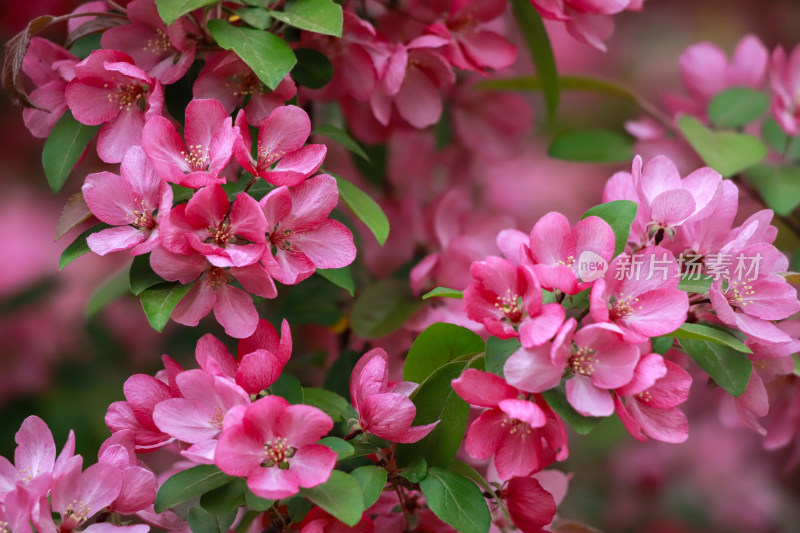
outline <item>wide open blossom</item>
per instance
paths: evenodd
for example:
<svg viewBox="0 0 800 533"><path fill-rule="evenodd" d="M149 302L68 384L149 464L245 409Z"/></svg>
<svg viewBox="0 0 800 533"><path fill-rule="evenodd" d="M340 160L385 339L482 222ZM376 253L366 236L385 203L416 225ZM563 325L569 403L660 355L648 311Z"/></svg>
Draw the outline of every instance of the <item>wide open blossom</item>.
<svg viewBox="0 0 800 533"><path fill-rule="evenodd" d="M254 176L258 176L277 186L294 186L299 184L318 170L327 153L327 147L323 144L305 144L311 132L311 122L306 112L300 107L291 105L279 107L271 112L260 127L257 142L255 159L252 154L252 141L244 109L237 115L236 122L240 134L235 149L235 158L240 165Z"/></svg>
<svg viewBox="0 0 800 533"><path fill-rule="evenodd" d="M67 85L74 77L74 67L80 60L63 48L48 40L35 36L30 42L28 50L23 60L22 69L25 74L29 76L36 86L29 96L30 101L41 109L26 107L23 111L23 119L26 126L34 137L41 138L48 137L53 128L68 108L65 97L65 92Z"/></svg>
<svg viewBox="0 0 800 533"><path fill-rule="evenodd" d="M138 255L150 252L161 242L161 230L158 219L172 208L173 193L169 185L158 177L141 147L136 145L126 152L121 166L120 175L105 171L88 175L82 188L83 195L92 213L101 221L117 227L106 229L91 235L87 238L87 243L94 253L101 255L121 250L131 249L131 255Z"/></svg>
<svg viewBox="0 0 800 533"><path fill-rule="evenodd" d="M175 125L165 117L157 116L150 118L144 126L142 145L159 176L163 179L186 187L197 188L208 185L225 183L225 178L219 175L231 158L238 136L238 128L234 127L231 119L220 102L212 99L193 100L187 105L185 114L186 120L184 132L185 143L179 134Z"/></svg>
<svg viewBox="0 0 800 533"><path fill-rule="evenodd" d="M163 21L157 10L155 0L133 0L126 5L126 14L131 23L110 28L104 31L101 38L102 48L117 50L127 53L134 59L136 65L153 78L165 85L172 84L183 77L194 60L195 54L195 42L188 37L193 26L183 16L168 27Z"/></svg>
<svg viewBox="0 0 800 533"><path fill-rule="evenodd" d="M99 49L93 52L85 59L74 66L75 77L69 83L65 91L66 102L76 120L87 125L102 125L98 135L97 150L100 159L108 163L120 163L129 147L143 143L143 128L147 119L160 116L163 106L163 90L161 85L135 64L130 55L114 50Z"/></svg>
<svg viewBox="0 0 800 533"><path fill-rule="evenodd" d="M343 224L327 217L338 203L338 192L335 177L324 174L313 177L290 189L284 186L271 191L259 203L266 219L267 239L271 248L266 250L265 254L274 254L278 267L271 273L279 282L289 285L298 283L312 275L317 268L326 269L343 267L352 263L356 255L356 250L351 233Z"/></svg>
<svg viewBox="0 0 800 533"><path fill-rule="evenodd" d="M417 387L417 383L401 382L388 386L388 355L382 348L376 348L364 354L355 366L351 376L350 389L352 403L359 416L358 424L361 430L392 442L407 443L416 442L428 435L439 422L413 427L411 425L416 415L416 407L408 397Z"/></svg>
<svg viewBox="0 0 800 533"><path fill-rule="evenodd" d="M494 455L494 463L501 481L517 476L527 476L544 468L556 459L565 460L568 454L566 433L560 420L540 396L528 400L520 398L521 392L507 383L497 375L468 368L460 377L452 381L453 390L471 405L489 408L470 425L466 436L465 449L468 455L475 459L486 459Z"/></svg>
<svg viewBox="0 0 800 533"><path fill-rule="evenodd" d="M256 401L247 407L239 407L232 411L230 422L226 421L216 449L215 462L222 471L233 476L246 477L248 487L259 497L276 500L297 494L300 488L312 488L328 480L336 462L337 454L329 447L315 443L333 428L333 420L317 407L305 405L291 405L283 398L276 396L267 396Z"/></svg>

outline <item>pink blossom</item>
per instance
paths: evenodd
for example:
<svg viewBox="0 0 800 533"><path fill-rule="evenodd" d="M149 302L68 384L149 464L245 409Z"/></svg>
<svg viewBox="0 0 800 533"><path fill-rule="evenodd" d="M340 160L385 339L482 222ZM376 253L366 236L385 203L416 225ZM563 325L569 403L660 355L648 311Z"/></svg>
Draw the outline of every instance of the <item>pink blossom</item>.
<svg viewBox="0 0 800 533"><path fill-rule="evenodd" d="M133 0L126 5L127 16L131 23L110 28L103 32L101 42L103 48L118 50L129 54L134 60L137 66L147 72L148 75L165 85L171 84L183 77L194 60L195 52L195 42L187 37L191 29L190 23L185 18L180 18L168 27L160 17L154 0Z"/></svg>
<svg viewBox="0 0 800 533"><path fill-rule="evenodd" d="M65 92L67 85L74 77L74 67L80 60L63 48L45 39L34 37L30 42L28 50L23 60L22 68L24 73L29 76L36 86L29 96L30 101L41 109L31 108L24 108L23 117L26 126L34 137L41 138L48 137L53 128L68 108L65 98Z"/></svg>
<svg viewBox="0 0 800 533"><path fill-rule="evenodd" d="M510 479L501 491L501 496L504 500L513 523L524 533L542 533L546 531L544 527L552 522L556 512L556 503L553 495L544 488L536 478L518 476Z"/></svg>
<svg viewBox="0 0 800 533"><path fill-rule="evenodd" d="M281 106L271 112L261 125L259 131L256 150L256 157L252 157L252 141L244 110L237 115L236 124L239 129L240 136L235 148L235 156L238 163L254 176L258 176L277 186L294 186L299 184L318 170L324 160L327 149L326 145L318 144L305 145L311 131L310 119L304 110L296 106Z"/></svg>
<svg viewBox="0 0 800 533"><path fill-rule="evenodd" d="M147 468L139 465L135 450L135 435L133 431L123 430L115 433L102 444L98 452L98 463L115 467L119 472L122 481L119 494L112 503L107 506L110 510L124 514L132 514L143 510L154 504L157 488L157 481L154 473Z"/></svg>
<svg viewBox="0 0 800 533"><path fill-rule="evenodd" d="M800 79L800 46L795 47L788 58L783 48L779 46L773 51L770 67L770 85L774 94L771 107L772 115L784 131L790 135L798 135L800 131Z"/></svg>
<svg viewBox="0 0 800 533"><path fill-rule="evenodd" d="M537 397L532 400L520 399L520 391L496 375L474 369L467 369L461 376L452 382L453 390L469 404L489 408L470 425L466 436L465 449L469 456L475 459L486 459L494 455L494 463L501 481L517 476L527 476L545 467L555 459L562 460L567 457L566 434L563 426L558 418L541 398Z"/></svg>
<svg viewBox="0 0 800 533"><path fill-rule="evenodd" d="M312 488L327 481L336 462L336 453L328 447L315 443L332 429L333 423L330 417L317 408L306 405L291 405L279 396L267 396L256 401L245 408L241 408L241 418L237 417L224 427L216 448L215 462L222 471L232 476L247 477L247 485L257 496L275 500L295 495L301 488Z"/></svg>
<svg viewBox="0 0 800 533"><path fill-rule="evenodd" d="M227 194L219 184L213 184L196 191L187 204L178 205L171 212L167 222L162 230L162 242L165 248L172 252L185 255L199 253L206 257L211 264L218 267L244 267L258 262L265 251L267 223L257 202L246 193L238 193L232 205L228 200Z"/></svg>
<svg viewBox="0 0 800 533"><path fill-rule="evenodd" d="M101 221L116 227L103 230L88 236L87 242L92 251L100 255L131 248L131 255L138 255L149 252L158 245L161 239L161 229L157 220L171 209L173 196L172 191L168 184L156 176L153 168L140 146L134 146L127 151L122 162L120 175L109 172L101 172L88 175L82 189L86 201L93 214Z"/></svg>
<svg viewBox="0 0 800 533"><path fill-rule="evenodd" d="M202 99L212 98L218 100L229 114L243 105L248 96L250 100L244 106L247 116L247 122L253 126L260 126L271 112L282 106L296 95L297 89L291 78L287 75L274 91L270 91L245 63L233 52L222 51L211 54L206 60L205 64L193 86L193 98Z"/></svg>
<svg viewBox="0 0 800 533"><path fill-rule="evenodd" d="M470 268L474 280L464 292L465 307L468 317L484 324L490 333L501 338L519 337L523 345L529 347L543 344L553 337L564 320L565 313L563 307L556 303L543 304L541 288L533 273L528 267L521 265L514 265L505 259L491 256L484 261L474 262Z"/></svg>
<svg viewBox="0 0 800 533"><path fill-rule="evenodd" d="M185 142L181 138L174 124L162 116L151 117L144 126L142 145L159 176L163 179L187 187L198 188L208 185L225 183L225 178L220 174L231 158L238 134L238 128L234 127L231 119L220 102L212 99L191 100L186 108Z"/></svg>
<svg viewBox="0 0 800 533"><path fill-rule="evenodd" d="M121 51L100 49L95 51L74 67L75 77L69 83L65 92L66 102L78 122L89 125L103 125L98 135L97 148L99 157L108 164L121 162L127 149L143 142L142 134L146 119L161 114L163 105L163 91L160 84L135 65L133 59Z"/></svg>
<svg viewBox="0 0 800 533"><path fill-rule="evenodd" d="M312 275L317 268L327 269L344 267L352 263L356 255L352 234L343 224L327 217L338 202L338 192L335 178L324 174L309 179L290 190L284 186L275 189L265 196L259 203L265 217L269 243L273 251L267 250L266 255L274 253L278 267L272 274L281 283L292 285Z"/></svg>
<svg viewBox="0 0 800 533"><path fill-rule="evenodd" d="M532 0L531 2L543 18L565 22L568 32L576 39L602 51L607 50L604 42L613 33L614 25L612 16L625 10L640 10L642 2L629 0Z"/></svg>
<svg viewBox="0 0 800 533"><path fill-rule="evenodd" d="M376 348L363 355L354 368L351 376L350 387L351 398L354 409L359 413L359 428L363 431L393 442L408 443L416 442L428 435L440 421L421 426L411 426L416 414L416 407L408 397L416 388L417 384L405 381L388 386L388 356L382 348Z"/></svg>
<svg viewBox="0 0 800 533"><path fill-rule="evenodd" d="M375 526L369 516L365 513L357 524L351 527L338 520L323 510L319 507L313 507L303 520L299 525L299 533L373 533L375 530Z"/></svg>

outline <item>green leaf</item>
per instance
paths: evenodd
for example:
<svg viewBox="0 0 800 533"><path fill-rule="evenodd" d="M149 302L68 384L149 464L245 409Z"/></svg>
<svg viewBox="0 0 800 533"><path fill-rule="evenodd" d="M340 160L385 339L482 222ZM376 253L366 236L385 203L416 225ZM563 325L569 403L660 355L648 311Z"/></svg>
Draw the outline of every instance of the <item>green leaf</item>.
<svg viewBox="0 0 800 533"><path fill-rule="evenodd" d="M786 166L767 164L758 164L747 170L745 174L748 182L756 188L767 206L780 216L786 216L796 209L800 202L800 166Z"/></svg>
<svg viewBox="0 0 800 533"><path fill-rule="evenodd" d="M674 342L674 335L667 335L658 337L652 339L652 346L653 352L658 354L663 355L673 346Z"/></svg>
<svg viewBox="0 0 800 533"><path fill-rule="evenodd" d="M86 318L91 318L112 302L117 299L128 293L129 289L128 278L129 276L127 267L98 288L91 295L87 304L86 313Z"/></svg>
<svg viewBox="0 0 800 533"><path fill-rule="evenodd" d="M389 234L390 229L388 219L383 211L380 207L371 197L349 182L334 175L336 180L339 193L341 199L353 212L362 222L364 222L375 236L379 244L383 246Z"/></svg>
<svg viewBox="0 0 800 533"><path fill-rule="evenodd" d="M724 330L702 324L686 323L670 335L682 339L707 340L724 345L736 351L747 354L752 353L752 350L731 334Z"/></svg>
<svg viewBox="0 0 800 533"><path fill-rule="evenodd" d="M427 477L420 482L420 487L430 509L441 519L461 533L488 533L492 519L489 510L481 491L475 483L461 476L443 469L433 467L429 469Z"/></svg>
<svg viewBox="0 0 800 533"><path fill-rule="evenodd" d="M636 102L638 98L631 91L622 86L606 80L585 76L576 76L562 75L558 78L559 90L564 91L570 90L600 92ZM476 84L475 88L481 90L531 91L542 90L542 82L541 77L534 75L516 77L487 79Z"/></svg>
<svg viewBox="0 0 800 533"><path fill-rule="evenodd" d="M350 457L354 454L355 451L353 446L349 442L337 437L324 437L317 443L327 447L337 453L337 461Z"/></svg>
<svg viewBox="0 0 800 533"><path fill-rule="evenodd" d="M195 10L214 3L218 0L155 0L158 11L162 19L169 26L181 16Z"/></svg>
<svg viewBox="0 0 800 533"><path fill-rule="evenodd" d="M312 131L312 135L320 135L328 138L340 144L369 163L370 159L359 143L355 140L345 131L335 126L328 124L322 124Z"/></svg>
<svg viewBox="0 0 800 533"><path fill-rule="evenodd" d="M710 102L708 108L708 116L713 124L722 128L740 128L756 120L769 109L769 100L766 94L753 89L738 87L719 92Z"/></svg>
<svg viewBox="0 0 800 533"><path fill-rule="evenodd" d="M240 17L245 23L257 29L264 30L268 29L272 21L272 18L266 9L259 7L241 7L233 12Z"/></svg>
<svg viewBox="0 0 800 533"><path fill-rule="evenodd" d="M485 350L485 365L486 371L504 377L504 373L503 368L506 361L511 355L520 349L521 344L518 338L500 339L496 337L489 337L486 343Z"/></svg>
<svg viewBox="0 0 800 533"><path fill-rule="evenodd" d="M334 72L333 65L328 57L324 54L316 50L307 48L300 48L294 50L297 62L291 72L292 79L299 85L312 89L320 89L327 85L333 76Z"/></svg>
<svg viewBox="0 0 800 533"><path fill-rule="evenodd" d="M199 465L175 474L165 481L158 491L154 506L157 514L173 507L231 482L233 478L223 473L214 465Z"/></svg>
<svg viewBox="0 0 800 533"><path fill-rule="evenodd" d="M76 259L90 252L91 250L87 243L87 237L90 235L111 227L110 225L101 223L87 229L76 238L62 253L59 259L59 270L61 270Z"/></svg>
<svg viewBox="0 0 800 533"><path fill-rule="evenodd" d="M85 148L98 131L101 126L88 126L76 121L68 109L56 124L44 144L42 155L42 164L49 186L54 193L60 192L72 169L78 162Z"/></svg>
<svg viewBox="0 0 800 533"><path fill-rule="evenodd" d="M331 269L317 269L316 273L337 286L347 291L353 297L355 290L355 285L349 266L344 267Z"/></svg>
<svg viewBox="0 0 800 533"><path fill-rule="evenodd" d="M682 115L678 120L678 126L687 141L707 164L718 172L724 177L730 177L759 163L767 154L766 146L755 137L746 134L729 132L713 132L694 117L687 115Z"/></svg>
<svg viewBox="0 0 800 533"><path fill-rule="evenodd" d="M595 426L601 419L593 417L586 417L578 413L569 403L566 397L563 387L559 387L546 391L542 394L549 406L578 434L583 435L590 433Z"/></svg>
<svg viewBox="0 0 800 533"><path fill-rule="evenodd" d="M406 281L397 279L386 279L378 282L366 288L356 300L352 308L351 317L352 330L360 337L366 339L372 339L382 337L396 331L415 313L421 308L422 302L414 298Z"/></svg>
<svg viewBox="0 0 800 533"><path fill-rule="evenodd" d="M461 291L444 287L437 287L422 296L423 301L432 297L445 297L457 299L463 299L463 291Z"/></svg>
<svg viewBox="0 0 800 533"><path fill-rule="evenodd" d="M549 38L540 15L529 0L511 0L512 7L517 24L526 42L536 70L540 79L545 100L548 122L551 126L555 121L559 100L559 85L557 68Z"/></svg>
<svg viewBox="0 0 800 533"><path fill-rule="evenodd" d="M745 390L753 367L746 355L735 350L724 344L709 340L690 338L679 338L679 342L683 348L714 381L733 396L740 396Z"/></svg>
<svg viewBox="0 0 800 533"><path fill-rule="evenodd" d="M213 19L208 22L208 28L211 34L222 48L233 51L246 63L250 66L261 81L270 88L274 90L296 63L295 56L288 44L279 37L269 32L250 28L233 26L225 20Z"/></svg>
<svg viewBox="0 0 800 533"><path fill-rule="evenodd" d="M386 470L377 466L370 465L357 468L350 473L354 477L361 487L363 498L363 508L367 509L373 505L378 499L387 482L388 475Z"/></svg>
<svg viewBox="0 0 800 533"><path fill-rule="evenodd" d="M761 130L762 137L767 144L777 152L789 159L794 160L800 159L800 142L797 142L797 136L789 137L772 117L763 123Z"/></svg>
<svg viewBox="0 0 800 533"><path fill-rule="evenodd" d="M245 478L234 478L233 480L217 488L203 494L200 499L200 506L205 510L215 515L223 515L239 508L245 505L245 494L248 490Z"/></svg>
<svg viewBox="0 0 800 533"><path fill-rule="evenodd" d="M631 225L636 216L638 207L636 202L625 200L617 200L615 201L607 202L593 207L584 213L580 219L584 219L589 216L598 216L607 222L611 227L615 236L615 247L614 256L618 255L625 249L630 231Z"/></svg>
<svg viewBox="0 0 800 533"><path fill-rule="evenodd" d="M154 272L150 266L149 258L149 254L135 256L130 269L129 278L129 284L131 292L138 297L144 290L160 283L166 282Z"/></svg>
<svg viewBox="0 0 800 533"><path fill-rule="evenodd" d="M223 515L219 515L213 514L202 507L197 506L190 509L188 522L190 531L194 533L227 533L237 514L238 509L234 509Z"/></svg>
<svg viewBox="0 0 800 533"><path fill-rule="evenodd" d="M303 388L304 400L304 404L313 406L318 408L327 414L335 421L343 421L352 418L358 418L357 413L347 400L338 394L325 389L313 388Z"/></svg>
<svg viewBox="0 0 800 533"><path fill-rule="evenodd" d="M448 471L471 480L485 491L491 494L497 504L499 505L507 520L509 519L508 511L502 499L497 494L494 487L473 467L459 460L454 460L452 464L448 467Z"/></svg>
<svg viewBox="0 0 800 533"><path fill-rule="evenodd" d="M417 410L413 425L418 426L440 421L426 437L415 443L398 445L397 452L401 465L408 465L415 457L424 457L429 465L446 467L452 462L463 440L470 406L454 392L450 381L459 377L466 366L466 362L459 361L448 363L438 369L424 381L412 396L412 400Z"/></svg>
<svg viewBox="0 0 800 533"><path fill-rule="evenodd" d="M427 463L423 457L416 457L409 462L409 464L401 471L400 475L412 483L419 483L427 474Z"/></svg>
<svg viewBox="0 0 800 533"><path fill-rule="evenodd" d="M630 161L634 157L633 141L630 137L614 131L604 130L587 130L583 131L565 132L557 135L548 148L548 155L554 158L569 161L596 163L610 163Z"/></svg>
<svg viewBox="0 0 800 533"><path fill-rule="evenodd" d="M273 17L297 28L321 34L341 37L342 33L343 17L341 6L330 0L296 0L288 2L284 7L282 11L269 11Z"/></svg>
<svg viewBox="0 0 800 533"><path fill-rule="evenodd" d="M267 511L276 503L272 500L259 497L254 494L248 489L245 493L245 503L247 507L253 510L258 511Z"/></svg>
<svg viewBox="0 0 800 533"><path fill-rule="evenodd" d="M324 510L349 526L353 526L360 521L364 509L363 504L364 498L359 483L353 476L337 470L332 470L330 479L325 483L313 488L301 488L299 494L307 498Z"/></svg>
<svg viewBox="0 0 800 533"><path fill-rule="evenodd" d="M193 284L182 285L177 282L173 283L164 283L156 285L141 292L140 297L142 305L148 320L152 328L159 332L161 332L166 324L174 308L189 291Z"/></svg>
<svg viewBox="0 0 800 533"><path fill-rule="evenodd" d="M287 508L291 522L296 523L302 521L311 509L313 505L304 498L297 497L289 500Z"/></svg>
<svg viewBox="0 0 800 533"><path fill-rule="evenodd" d="M466 354L483 352L485 344L477 334L463 327L447 323L435 323L427 328L416 338L407 355L403 371L403 380L421 383L441 366Z"/></svg>
<svg viewBox="0 0 800 533"><path fill-rule="evenodd" d="M678 287L678 288L687 292L701 294L707 294L714 280L713 276L700 275L690 272L682 274Z"/></svg>
<svg viewBox="0 0 800 533"><path fill-rule="evenodd" d="M282 372L278 379L273 384L269 386L270 393L281 397L285 399L291 404L300 404L304 403L304 393L303 388L297 378L286 372Z"/></svg>

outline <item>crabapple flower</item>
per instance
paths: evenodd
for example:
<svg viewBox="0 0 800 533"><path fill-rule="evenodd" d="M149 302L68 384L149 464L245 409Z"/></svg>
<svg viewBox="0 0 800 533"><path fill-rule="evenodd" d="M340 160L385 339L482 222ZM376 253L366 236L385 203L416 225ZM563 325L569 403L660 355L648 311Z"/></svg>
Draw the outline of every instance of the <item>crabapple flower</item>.
<svg viewBox="0 0 800 533"><path fill-rule="evenodd" d="M533 273L528 267L521 265L514 265L506 259L490 256L484 261L471 263L470 271L474 279L464 292L465 311L470 319L483 323L491 334L501 338L509 338L519 336L523 346L529 347L543 344L553 337L564 320L565 314L563 307L556 303L542 304L542 289Z"/></svg>
<svg viewBox="0 0 800 533"><path fill-rule="evenodd" d="M29 76L37 87L29 96L30 101L39 108L24 108L23 113L23 119L26 126L33 136L39 138L44 138L48 137L54 126L68 108L65 97L65 92L67 85L74 77L74 67L80 60L63 48L48 40L35 36L30 42L28 50L23 60L22 68L24 73Z"/></svg>
<svg viewBox="0 0 800 533"><path fill-rule="evenodd" d="M98 463L113 466L119 471L122 482L119 494L112 503L107 506L110 511L125 514L132 514L144 510L153 505L158 487L155 475L151 470L139 465L135 450L135 436L132 430L123 430L115 433L102 444L98 453Z"/></svg>
<svg viewBox="0 0 800 533"><path fill-rule="evenodd" d="M796 46L788 57L783 48L779 46L773 51L770 67L770 85L774 93L771 107L772 115L784 131L790 135L799 135L800 128L800 46Z"/></svg>
<svg viewBox="0 0 800 533"><path fill-rule="evenodd" d="M635 370L635 376L630 383L616 390L614 401L617 414L625 427L632 436L641 441L645 441L647 436L663 442L676 443L684 442L688 437L688 422L685 415L676 407L687 400L691 383L691 376L676 364L671 361L665 360L659 354L651 353L642 357Z"/></svg>
<svg viewBox="0 0 800 533"><path fill-rule="evenodd" d="M118 50L129 54L134 60L136 65L145 71L150 76L165 85L174 83L183 77L194 60L195 54L195 42L187 37L191 26L185 18L179 18L169 27L164 23L157 10L155 0L133 0L126 5L126 14L131 23L110 28L104 31L101 38L101 44L104 49Z"/></svg>
<svg viewBox="0 0 800 533"><path fill-rule="evenodd" d="M318 408L306 405L291 405L283 398L276 396L268 396L254 402L249 406L236 408L236 416L231 411L231 421L225 425L216 448L215 462L222 471L233 476L246 477L248 486L257 496L275 500L295 495L301 488L312 488L327 481L336 462L336 452L316 442L333 428L333 420Z"/></svg>
<svg viewBox="0 0 800 533"><path fill-rule="evenodd" d="M185 141L180 136L174 124L165 117L157 116L150 118L144 126L141 144L159 176L163 179L185 187L198 188L208 185L225 183L225 178L219 175L231 158L238 135L238 128L234 127L231 119L220 102L212 99L203 99L190 101L186 108Z"/></svg>
<svg viewBox="0 0 800 533"><path fill-rule="evenodd" d="M252 141L244 109L237 116L236 121L239 131L239 136L235 149L235 158L240 165L254 176L258 176L277 186L297 186L318 170L327 153L327 147L322 144L304 145L311 132L311 124L307 113L299 107L290 105L279 107L270 113L259 128L256 150L256 158L252 157Z"/></svg>
<svg viewBox="0 0 800 533"><path fill-rule="evenodd" d="M507 383L497 375L473 369L466 369L460 377L452 381L452 387L459 396L472 405L489 408L470 425L465 442L465 449L468 455L475 459L486 459L494 455L494 463L501 481L517 476L527 476L547 466L555 459L562 460L567 457L566 434L562 424L558 418L541 398L530 400L520 398L521 392Z"/></svg>
<svg viewBox="0 0 800 533"><path fill-rule="evenodd" d="M128 54L114 50L99 49L93 52L85 59L74 66L75 77L69 83L65 91L66 103L77 121L87 125L103 125L98 134L97 151L101 160L108 163L120 163L129 147L143 143L143 130L146 119L160 115L163 107L163 88L136 64Z"/></svg>
<svg viewBox="0 0 800 533"><path fill-rule="evenodd" d="M244 267L258 262L265 250L267 224L257 202L246 193L239 193L231 205L226 193L219 184L211 184L197 191L187 203L176 206L172 211L164 228L162 240L164 247L172 252L185 255L199 253L206 257L211 264L217 267Z"/></svg>
<svg viewBox="0 0 800 533"><path fill-rule="evenodd" d="M416 407L407 396L416 389L417 384L410 382L402 382L389 386L388 381L388 355L382 348L376 348L364 354L355 366L351 376L350 389L352 404L359 415L358 426L361 430L392 442L411 443L419 441L430 433L439 421L421 426L411 426L416 414Z"/></svg>
<svg viewBox="0 0 800 533"><path fill-rule="evenodd" d="M599 50L606 51L604 42L614 31L614 23L611 15L617 14L625 10L640 10L643 2L636 0L565 0L556 2L549 0L531 0L532 5L539 11L543 18L565 22L567 30L574 38Z"/></svg>
<svg viewBox="0 0 800 533"><path fill-rule="evenodd" d="M327 269L347 266L355 259L356 250L351 233L343 224L327 217L339 201L336 180L331 176L324 174L310 178L292 189L282 186L268 193L259 203L266 219L267 239L272 250L266 250L265 254L274 254L278 267L272 274L279 282L289 285L295 284L312 275L317 268Z"/></svg>
<svg viewBox="0 0 800 533"><path fill-rule="evenodd" d="M156 176L153 167L140 146L134 146L127 151L122 162L120 175L105 171L88 175L82 189L85 200L93 214L101 221L116 227L106 229L88 236L87 243L92 251L100 255L122 250L131 249L131 255L138 255L150 252L158 245L161 239L161 229L157 220L172 208L173 193L168 184Z"/></svg>
<svg viewBox="0 0 800 533"><path fill-rule="evenodd" d="M517 476L510 479L499 494L505 502L512 522L524 533L540 533L547 530L542 529L551 523L556 513L556 502L554 496L544 488L538 480L529 476Z"/></svg>
<svg viewBox="0 0 800 533"><path fill-rule="evenodd" d="M321 507L313 507L299 525L299 533L373 533L375 530L375 525L366 513L363 514L361 520L354 526L349 526L345 524L326 512Z"/></svg>

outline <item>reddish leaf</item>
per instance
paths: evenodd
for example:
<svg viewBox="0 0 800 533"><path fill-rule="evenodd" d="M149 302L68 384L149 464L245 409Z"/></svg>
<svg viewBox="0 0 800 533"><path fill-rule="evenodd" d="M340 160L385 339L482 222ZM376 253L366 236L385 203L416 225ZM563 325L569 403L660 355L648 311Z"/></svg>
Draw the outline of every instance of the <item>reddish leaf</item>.
<svg viewBox="0 0 800 533"><path fill-rule="evenodd" d="M56 236L55 241L61 238L72 229L88 219L92 214L83 196L83 192L77 192L69 197L62 210L56 229Z"/></svg>
<svg viewBox="0 0 800 533"><path fill-rule="evenodd" d="M5 54L2 77L2 86L9 94L12 100L25 106L40 109L29 100L28 95L24 89L20 75L24 57L27 51L32 37L43 29L61 18L48 15L43 15L32 20L25 29L9 40L5 45Z"/></svg>

